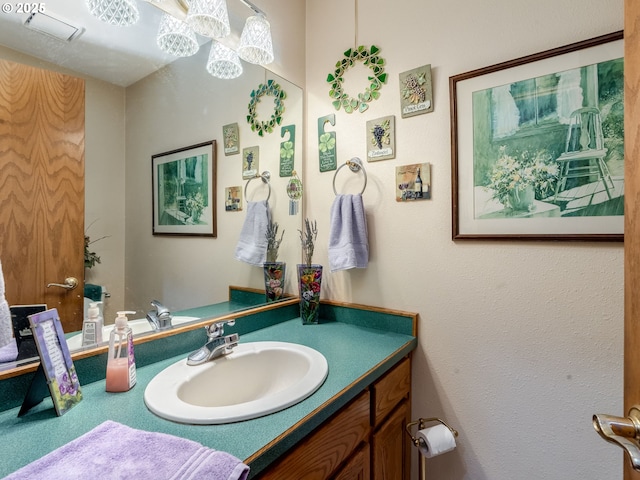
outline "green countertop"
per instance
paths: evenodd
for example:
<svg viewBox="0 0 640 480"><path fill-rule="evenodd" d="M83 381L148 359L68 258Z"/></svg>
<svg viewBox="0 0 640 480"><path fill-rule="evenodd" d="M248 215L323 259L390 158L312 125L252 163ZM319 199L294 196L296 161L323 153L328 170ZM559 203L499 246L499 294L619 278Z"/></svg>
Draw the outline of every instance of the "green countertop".
<svg viewBox="0 0 640 480"><path fill-rule="evenodd" d="M301 402L284 410L256 419L224 425L184 425L165 420L148 411L144 403L143 396L146 385L158 372L184 357L179 355L137 369L137 385L127 393L106 393L104 380L82 385L83 400L61 418L56 416L50 398L44 401L25 416L17 418L18 407L0 413L0 429L3 441L3 453L0 459L0 476L4 476L69 442L107 420L113 420L137 429L167 433L196 441L211 448L228 452L246 461L251 458L251 476L255 475L339 409L416 347L417 342L414 336L334 321L311 326L303 326L299 317L240 336L241 343L270 340L290 342L306 345L324 354L329 364L329 373L325 382L313 395ZM233 385L221 385L220 388L233 388ZM255 456L267 444L268 449Z"/></svg>

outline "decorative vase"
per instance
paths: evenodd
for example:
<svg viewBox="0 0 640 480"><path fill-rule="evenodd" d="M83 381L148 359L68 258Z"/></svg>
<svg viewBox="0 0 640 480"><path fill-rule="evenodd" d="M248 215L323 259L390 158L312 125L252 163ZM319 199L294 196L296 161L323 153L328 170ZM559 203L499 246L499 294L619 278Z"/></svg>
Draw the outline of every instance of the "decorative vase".
<svg viewBox="0 0 640 480"><path fill-rule="evenodd" d="M513 211L531 211L535 198L535 194L534 187L530 185L524 185L526 186L516 187L509 192L509 202L511 206Z"/></svg>
<svg viewBox="0 0 640 480"><path fill-rule="evenodd" d="M286 263L282 262L266 262L263 264L265 285L266 301L271 302L281 299L283 297L285 280Z"/></svg>
<svg viewBox="0 0 640 480"><path fill-rule="evenodd" d="M300 315L303 324L318 324L322 275L323 268L322 265L312 264L297 264L298 274L300 301Z"/></svg>

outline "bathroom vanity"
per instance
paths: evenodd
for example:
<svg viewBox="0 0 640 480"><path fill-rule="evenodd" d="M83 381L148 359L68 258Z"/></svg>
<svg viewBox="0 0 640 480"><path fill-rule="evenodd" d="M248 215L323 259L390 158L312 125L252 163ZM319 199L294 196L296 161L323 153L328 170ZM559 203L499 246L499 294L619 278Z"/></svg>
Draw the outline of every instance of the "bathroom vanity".
<svg viewBox="0 0 640 480"><path fill-rule="evenodd" d="M410 390L411 353L416 347L416 314L363 306L331 302L322 303L320 325L302 326L297 302L294 298L274 305L267 305L235 314L236 322L227 332L240 334L240 342L281 341L305 345L323 353L329 365L329 374L320 388L306 399L281 411L250 420L220 425L188 425L165 420L153 414L145 407L143 396L146 385L161 371L201 346L206 337L202 325L179 327L171 334L136 344L138 384L128 392L111 394L104 391L105 355L97 355L75 360L84 399L64 416L56 417L49 398L22 418L18 418L16 405L3 405L0 414L0 430L9 449L0 459L0 476L6 475L71 441L109 419L141 430L161 432L193 440L211 448L225 451L241 459L251 467L250 479L344 478L409 478L410 441L403 428L410 420ZM0 389L12 387L8 379L0 382ZM219 388L235 388L232 384Z"/></svg>

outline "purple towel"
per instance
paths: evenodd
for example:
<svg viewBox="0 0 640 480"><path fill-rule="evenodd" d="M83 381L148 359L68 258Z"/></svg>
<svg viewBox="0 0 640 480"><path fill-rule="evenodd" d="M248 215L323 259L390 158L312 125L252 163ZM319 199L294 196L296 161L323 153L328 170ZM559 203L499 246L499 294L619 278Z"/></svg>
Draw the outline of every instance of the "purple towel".
<svg viewBox="0 0 640 480"><path fill-rule="evenodd" d="M365 211L361 194L338 194L331 207L330 216L330 231L328 253L330 268L331 272L354 268L366 268L368 264L369 251L368 234Z"/></svg>
<svg viewBox="0 0 640 480"><path fill-rule="evenodd" d="M207 448L196 442L166 434L137 430L112 421L106 421L89 432L8 476L5 480L32 479L65 480L77 478L156 480L195 480L199 479L218 480L246 480L249 472L249 467L233 456L227 453Z"/></svg>

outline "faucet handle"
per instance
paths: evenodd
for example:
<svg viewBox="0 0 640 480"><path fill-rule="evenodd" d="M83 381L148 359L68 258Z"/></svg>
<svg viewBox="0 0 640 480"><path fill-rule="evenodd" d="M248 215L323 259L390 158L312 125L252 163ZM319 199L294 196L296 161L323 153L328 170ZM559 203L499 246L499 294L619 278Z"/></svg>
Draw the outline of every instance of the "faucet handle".
<svg viewBox="0 0 640 480"><path fill-rule="evenodd" d="M235 326L235 319L231 319L229 320L215 322L211 324L204 327L207 332L207 336L211 339L221 337L224 333L224 325Z"/></svg>

